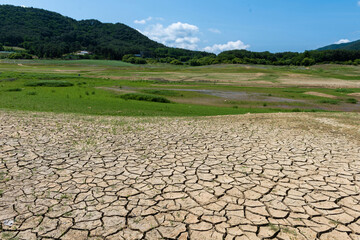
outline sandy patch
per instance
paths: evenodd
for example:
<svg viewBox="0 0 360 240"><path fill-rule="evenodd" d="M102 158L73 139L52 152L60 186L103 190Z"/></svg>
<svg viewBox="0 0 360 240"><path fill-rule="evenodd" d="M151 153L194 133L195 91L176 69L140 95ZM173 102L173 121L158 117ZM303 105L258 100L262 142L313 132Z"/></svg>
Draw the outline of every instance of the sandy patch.
<svg viewBox="0 0 360 240"><path fill-rule="evenodd" d="M352 80L353 81L344 80L333 78L321 78L303 74L288 74L285 76L283 76L278 79L277 80L282 84L287 86L308 87L314 87L335 88L360 88L360 81Z"/></svg>
<svg viewBox="0 0 360 240"><path fill-rule="evenodd" d="M111 91L119 93L133 93L137 91L131 91L133 90L126 89L115 87L96 87L97 89L101 89L109 91Z"/></svg>
<svg viewBox="0 0 360 240"><path fill-rule="evenodd" d="M71 72L77 73L75 72L80 72L80 70L64 70L56 69L53 71L58 72L66 72L73 73Z"/></svg>
<svg viewBox="0 0 360 240"><path fill-rule="evenodd" d="M359 97L360 97L360 93L350 93L352 94L348 94L348 96Z"/></svg>
<svg viewBox="0 0 360 240"><path fill-rule="evenodd" d="M305 94L310 95L321 97L332 98L330 99L334 99L338 98L336 96L323 93L315 92L305 92Z"/></svg>

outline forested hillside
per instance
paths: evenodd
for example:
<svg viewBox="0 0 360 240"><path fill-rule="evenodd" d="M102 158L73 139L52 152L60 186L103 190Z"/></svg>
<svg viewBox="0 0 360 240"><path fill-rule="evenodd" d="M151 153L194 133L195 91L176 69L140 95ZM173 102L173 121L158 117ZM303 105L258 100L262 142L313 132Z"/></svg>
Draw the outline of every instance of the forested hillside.
<svg viewBox="0 0 360 240"><path fill-rule="evenodd" d="M120 23L113 24L109 23L102 23L96 20L89 20L77 21L68 17L65 17L57 13L35 8L30 8L18 7L10 5L0 5L0 45L23 47L31 53L40 57L55 58L60 57L64 54L84 50L92 52L100 58L115 59L120 59L127 54L138 54L141 52L148 57L177 57L184 56L191 57L198 56L200 57L210 55L209 53L170 48L151 40L136 30Z"/></svg>
<svg viewBox="0 0 360 240"><path fill-rule="evenodd" d="M321 51L324 50L360 50L360 40L356 40L358 41L348 42L350 43L334 44L330 45L317 49Z"/></svg>

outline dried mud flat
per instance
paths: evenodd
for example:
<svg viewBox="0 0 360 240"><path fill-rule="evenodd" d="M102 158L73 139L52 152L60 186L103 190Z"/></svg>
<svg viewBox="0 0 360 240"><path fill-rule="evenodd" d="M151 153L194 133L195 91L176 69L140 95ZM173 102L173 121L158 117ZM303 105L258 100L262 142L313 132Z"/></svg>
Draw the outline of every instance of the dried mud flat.
<svg viewBox="0 0 360 240"><path fill-rule="evenodd" d="M138 118L100 117L0 111L0 203L1 239L274 239L360 239L360 143L359 114L322 113L258 114L231 116L192 118Z"/></svg>

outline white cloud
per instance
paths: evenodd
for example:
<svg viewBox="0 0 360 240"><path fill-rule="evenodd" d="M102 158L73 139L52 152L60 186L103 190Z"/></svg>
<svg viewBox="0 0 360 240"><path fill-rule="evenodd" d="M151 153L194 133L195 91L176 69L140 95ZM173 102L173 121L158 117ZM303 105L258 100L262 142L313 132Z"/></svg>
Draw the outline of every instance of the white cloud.
<svg viewBox="0 0 360 240"><path fill-rule="evenodd" d="M250 45L244 44L241 40L235 41L230 41L225 44L216 44L212 46L208 46L204 48L200 48L198 45L200 41L199 35L201 35L199 28L195 25L180 22L176 22L166 26L160 23L148 25L143 31L138 30L138 31L153 40L161 43L167 46L187 49L194 50L200 50L217 53L227 50L238 49L246 49L250 47ZM218 34L222 32L220 30L213 28L209 28L208 31ZM157 20L157 18L152 18L152 20ZM145 18L144 20L145 24L147 21Z"/></svg>
<svg viewBox="0 0 360 240"><path fill-rule="evenodd" d="M221 34L221 31L217 29L213 28L209 28L208 31L213 32L211 33Z"/></svg>
<svg viewBox="0 0 360 240"><path fill-rule="evenodd" d="M204 51L217 53L228 50L241 49L247 49L251 46L243 43L243 42L239 40L237 41L229 41L228 43L224 44L216 44L212 46L208 46L204 48Z"/></svg>
<svg viewBox="0 0 360 240"><path fill-rule="evenodd" d="M148 17L148 18L140 20L135 20L134 23L137 24L146 24L147 22L152 20L153 18L152 17Z"/></svg>
<svg viewBox="0 0 360 240"><path fill-rule="evenodd" d="M197 44L200 40L196 35L199 31L199 27L187 23L177 22L165 27L161 24L152 25L146 28L142 33L147 36L151 39L158 42L162 43L168 46L173 47L184 48L194 50L198 48Z"/></svg>
<svg viewBox="0 0 360 240"><path fill-rule="evenodd" d="M336 44L348 43L351 41L348 39L341 39L338 41L334 43Z"/></svg>
<svg viewBox="0 0 360 240"><path fill-rule="evenodd" d="M146 20L142 19L144 20L135 20L134 23L137 24L146 24Z"/></svg>
<svg viewBox="0 0 360 240"><path fill-rule="evenodd" d="M359 0L357 4L358 4L359 7L360 5L360 1Z"/></svg>

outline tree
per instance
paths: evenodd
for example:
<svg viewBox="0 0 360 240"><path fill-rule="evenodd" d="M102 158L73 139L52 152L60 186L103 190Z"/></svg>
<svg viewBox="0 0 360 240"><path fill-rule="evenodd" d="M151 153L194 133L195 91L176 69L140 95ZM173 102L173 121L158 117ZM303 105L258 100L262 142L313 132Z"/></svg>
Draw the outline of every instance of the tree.
<svg viewBox="0 0 360 240"><path fill-rule="evenodd" d="M138 57L134 57L133 55L129 54L125 55L122 59L122 61L134 64L147 64L147 61L145 59Z"/></svg>
<svg viewBox="0 0 360 240"><path fill-rule="evenodd" d="M142 58L136 57L134 62L132 63L137 64L147 64L147 61L146 60Z"/></svg>
<svg viewBox="0 0 360 240"><path fill-rule="evenodd" d="M310 66L315 64L315 60L311 58L306 57L306 58L303 59L301 63L301 65L306 66Z"/></svg>
<svg viewBox="0 0 360 240"><path fill-rule="evenodd" d="M180 61L176 59L172 61L171 60L170 64L175 65L182 65L184 64Z"/></svg>
<svg viewBox="0 0 360 240"><path fill-rule="evenodd" d="M13 53L9 55L8 58L11 59L32 59L32 56L30 54L24 53Z"/></svg>
<svg viewBox="0 0 360 240"><path fill-rule="evenodd" d="M189 61L190 66L201 66L201 64L199 60L195 59Z"/></svg>
<svg viewBox="0 0 360 240"><path fill-rule="evenodd" d="M0 42L0 51L4 51L4 48L2 44Z"/></svg>
<svg viewBox="0 0 360 240"><path fill-rule="evenodd" d="M133 58L135 57L131 54L126 54L128 55L124 55L122 59L122 61L126 62L130 62L132 59Z"/></svg>

